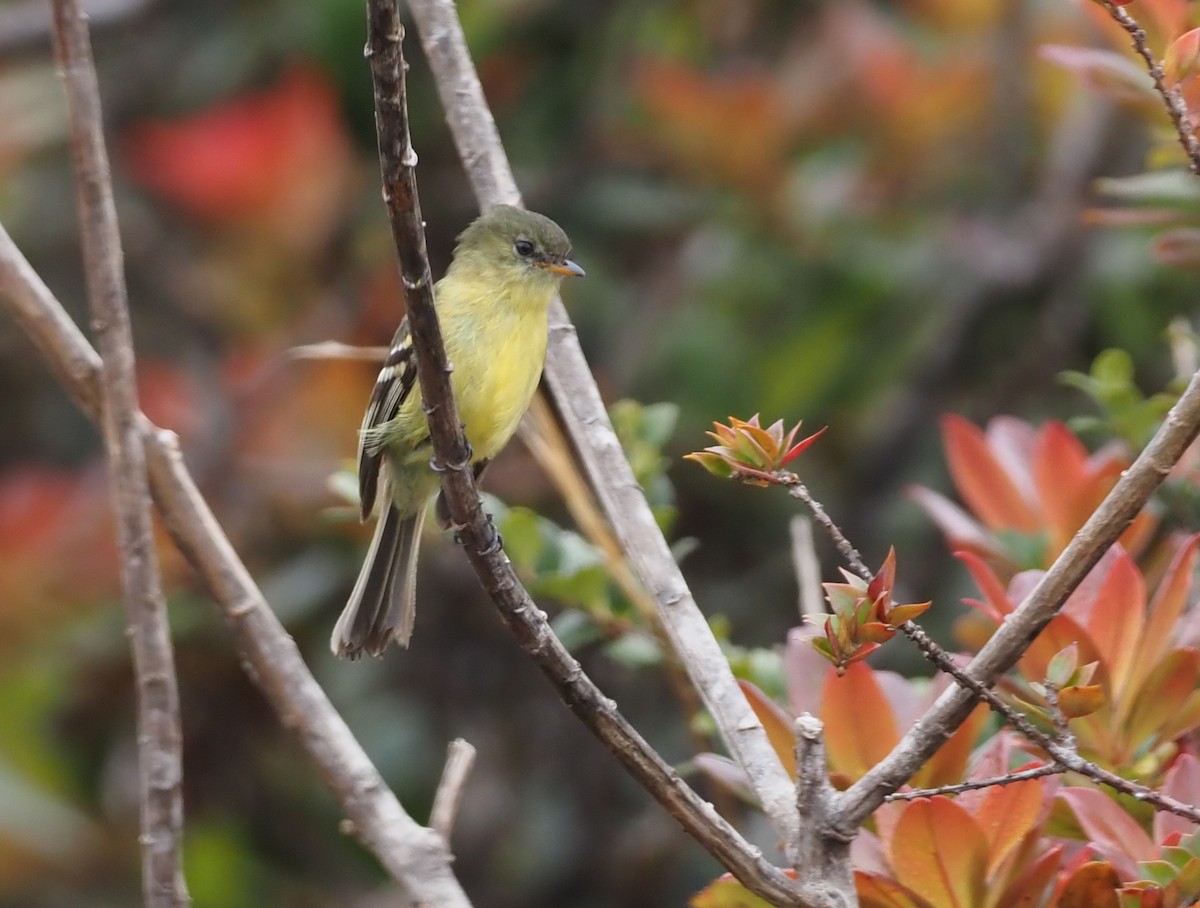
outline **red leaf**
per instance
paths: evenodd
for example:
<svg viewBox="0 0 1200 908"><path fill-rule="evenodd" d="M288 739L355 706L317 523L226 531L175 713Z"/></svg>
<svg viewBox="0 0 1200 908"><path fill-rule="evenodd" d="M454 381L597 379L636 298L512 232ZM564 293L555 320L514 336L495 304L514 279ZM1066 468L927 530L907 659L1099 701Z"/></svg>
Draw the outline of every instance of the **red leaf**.
<svg viewBox="0 0 1200 908"><path fill-rule="evenodd" d="M870 600L875 600L885 593L890 595L895 585L896 569L895 548L890 546L888 554L872 581L868 585L867 593Z"/></svg>
<svg viewBox="0 0 1200 908"><path fill-rule="evenodd" d="M1161 790L1163 794L1188 804L1200 804L1200 762L1192 754L1182 754L1167 772ZM1170 835L1187 835L1197 831L1197 824L1191 821L1165 811L1156 811L1154 818L1154 836L1157 841L1164 844Z"/></svg>
<svg viewBox="0 0 1200 908"><path fill-rule="evenodd" d="M124 159L134 179L194 216L207 221L222 222L268 215L280 227L313 231L312 223L288 224L289 220L320 218L336 222L331 207L341 204L353 158L333 86L325 75L312 68L298 67L285 74L277 84L260 92L246 94L205 111L171 122L145 122L131 129L124 144ZM317 225L323 230L333 229L336 223Z"/></svg>
<svg viewBox="0 0 1200 908"><path fill-rule="evenodd" d="M1014 610L1015 606L1009 597L1006 589L999 579L982 558L972 552L956 551L955 556L965 563L977 586L985 597L982 605L987 606L982 610L998 624L1010 613Z"/></svg>
<svg viewBox="0 0 1200 908"><path fill-rule="evenodd" d="M1067 787L1059 790L1058 796L1070 806L1094 850L1108 859L1124 879L1136 879L1136 862L1152 860L1157 857L1157 850L1141 826L1107 795L1098 790L1078 787Z"/></svg>

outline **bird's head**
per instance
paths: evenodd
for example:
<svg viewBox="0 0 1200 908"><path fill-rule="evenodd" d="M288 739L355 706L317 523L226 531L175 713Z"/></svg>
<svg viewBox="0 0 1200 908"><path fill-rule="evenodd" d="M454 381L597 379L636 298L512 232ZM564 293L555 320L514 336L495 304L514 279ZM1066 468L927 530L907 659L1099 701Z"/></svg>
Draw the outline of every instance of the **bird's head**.
<svg viewBox="0 0 1200 908"><path fill-rule="evenodd" d="M468 226L459 237L454 261L466 258L473 259L499 274L518 280L530 280L556 287L563 277L584 275L584 270L569 258L571 244L565 232L553 221L545 216L508 205L498 205L490 208Z"/></svg>

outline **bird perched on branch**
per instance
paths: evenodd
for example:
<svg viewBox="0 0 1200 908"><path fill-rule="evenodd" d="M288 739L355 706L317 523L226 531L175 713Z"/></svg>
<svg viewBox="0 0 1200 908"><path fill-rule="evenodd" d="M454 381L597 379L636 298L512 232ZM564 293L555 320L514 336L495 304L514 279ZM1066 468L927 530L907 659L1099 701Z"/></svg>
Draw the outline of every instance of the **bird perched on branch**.
<svg viewBox="0 0 1200 908"><path fill-rule="evenodd" d="M448 272L434 287L434 299L447 356L453 367L451 383L476 475L510 440L536 389L544 364L547 346L547 312L563 278L585 274L569 257L571 243L561 228L547 217L503 204L489 209L461 232ZM379 656L391 641L408 646L415 616L415 578L421 530L428 501L440 486L440 477L430 465L432 451L407 318L398 329L370 397L360 433L358 459L361 514L366 521L381 496L381 513L363 566L349 600L334 629L331 644L334 654L355 659L364 652Z"/></svg>

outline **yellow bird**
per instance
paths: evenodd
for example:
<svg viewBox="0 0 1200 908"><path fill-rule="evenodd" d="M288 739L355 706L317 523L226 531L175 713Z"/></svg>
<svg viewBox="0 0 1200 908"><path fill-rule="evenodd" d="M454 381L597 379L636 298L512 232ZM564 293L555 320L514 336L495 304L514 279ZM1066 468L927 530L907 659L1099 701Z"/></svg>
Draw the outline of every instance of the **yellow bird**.
<svg viewBox="0 0 1200 908"><path fill-rule="evenodd" d="M545 362L549 306L565 276L583 276L584 270L568 258L571 244L563 230L547 217L503 204L487 210L461 233L448 272L434 287L434 298L447 355L452 365L451 382L477 475L512 437L536 389ZM335 655L357 659L364 651L378 657L392 640L408 646L415 616L415 579L421 530L428 501L440 486L440 476L430 467L431 447L407 318L398 329L370 397L360 433L358 462L362 520L372 512L382 478L384 489L382 511L363 566L349 600L333 631L331 645Z"/></svg>

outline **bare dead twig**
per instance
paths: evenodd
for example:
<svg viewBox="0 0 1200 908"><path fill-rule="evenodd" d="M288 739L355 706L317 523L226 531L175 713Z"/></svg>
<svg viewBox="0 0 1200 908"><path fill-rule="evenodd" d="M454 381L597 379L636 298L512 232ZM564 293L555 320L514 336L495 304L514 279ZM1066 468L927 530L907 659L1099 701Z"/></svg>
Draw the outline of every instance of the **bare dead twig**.
<svg viewBox="0 0 1200 908"><path fill-rule="evenodd" d="M838 551L855 572L866 581L870 582L874 576L860 554L838 526L828 514L820 502L816 500L796 474L784 470L775 475L786 488L789 495L803 502L809 509L817 523L823 528L833 541Z"/></svg>
<svg viewBox="0 0 1200 908"><path fill-rule="evenodd" d="M557 300L551 310L546 378L564 423L607 515L640 581L655 601L669 639L700 694L733 758L742 766L766 814L791 856L798 833L794 786L771 747L764 730L742 694L702 612L698 608L626 460L564 307ZM520 196L466 45L453 0L410 0L409 4L460 156L481 208L499 203L520 204Z"/></svg>
<svg viewBox="0 0 1200 908"><path fill-rule="evenodd" d="M77 0L55 0L53 4L54 47L67 98L81 240L89 302L102 359L99 375L103 405L101 423L109 467L121 565L121 578L135 677L137 713L137 744L141 818L142 882L144 903L152 908L174 908L191 904L182 868L183 799L182 794L182 734L178 687L170 631L156 553L144 451L141 444L133 342L122 263L122 252L102 125L101 103L86 21Z"/></svg>
<svg viewBox="0 0 1200 908"><path fill-rule="evenodd" d="M406 303L435 460L443 466L443 494L468 559L519 644L534 657L571 711L601 740L635 778L703 845L752 890L780 905L826 906L828 902L805 898L790 881L701 799L620 715L615 704L596 687L550 629L545 616L530 599L495 540L495 531L484 513L469 465L469 452L458 418L450 384L448 364L434 305L415 178L415 157L408 129L402 48L403 33L396 0L370 0L368 50L375 87L378 136L385 201L400 263L401 279L408 292Z"/></svg>
<svg viewBox="0 0 1200 908"><path fill-rule="evenodd" d="M916 789L895 792L885 797L884 802L913 800L941 795L955 794L1005 785L1064 773L1066 769L1061 765L1052 763L1002 775L924 789Z"/></svg>
<svg viewBox="0 0 1200 908"><path fill-rule="evenodd" d="M454 821L458 812L466 782L476 757L476 749L466 740L460 738L452 741L448 746L447 757L435 795L430 816L430 827L449 843Z"/></svg>
<svg viewBox="0 0 1200 908"><path fill-rule="evenodd" d="M470 904L450 871L450 858L440 837L416 823L400 805L308 669L294 643L265 600L196 487L180 453L175 436L139 418L140 441L144 446L153 496L170 534L224 614L247 672L258 685L285 726L294 731L348 818L350 831L372 852L412 900L448 908L470 908ZM11 312L79 406L97 423L101 415L100 358L0 225L0 303Z"/></svg>

